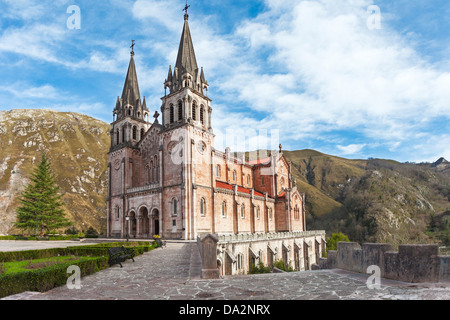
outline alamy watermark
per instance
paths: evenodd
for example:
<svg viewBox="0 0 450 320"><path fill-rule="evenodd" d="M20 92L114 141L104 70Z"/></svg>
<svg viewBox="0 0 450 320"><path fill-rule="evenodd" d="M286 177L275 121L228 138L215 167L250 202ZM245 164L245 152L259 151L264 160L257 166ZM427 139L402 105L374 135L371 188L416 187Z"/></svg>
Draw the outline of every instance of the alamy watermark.
<svg viewBox="0 0 450 320"><path fill-rule="evenodd" d="M380 267L375 265L372 265L367 268L366 274L371 274L366 283L368 289L372 290L376 289L377 290L381 289L381 271Z"/></svg>
<svg viewBox="0 0 450 320"><path fill-rule="evenodd" d="M70 30L80 30L81 28L81 10L79 6L75 5L72 5L67 8L67 13L72 15L67 19L67 28Z"/></svg>
<svg viewBox="0 0 450 320"><path fill-rule="evenodd" d="M381 25L381 10L379 6L375 5L372 5L367 8L367 13L371 15L367 18L367 26L369 30L373 30L377 29L378 30L382 28Z"/></svg>
<svg viewBox="0 0 450 320"><path fill-rule="evenodd" d="M68 267L67 272L67 273L72 275L67 279L66 285L69 290L75 290L73 289L80 290L81 288L81 271L79 266L73 265Z"/></svg>

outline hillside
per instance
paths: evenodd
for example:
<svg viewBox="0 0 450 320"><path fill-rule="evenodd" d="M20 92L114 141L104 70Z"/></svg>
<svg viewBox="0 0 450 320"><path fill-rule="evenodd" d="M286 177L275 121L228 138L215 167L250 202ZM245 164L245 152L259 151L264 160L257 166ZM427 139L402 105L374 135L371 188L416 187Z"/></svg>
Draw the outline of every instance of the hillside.
<svg viewBox="0 0 450 320"><path fill-rule="evenodd" d="M351 240L361 242L387 242L392 244L441 242L449 244L450 178L445 175L448 171L446 160L442 158L433 164L404 164L389 160L374 159L370 160L351 160L327 155L311 150L284 152L288 160L292 161L293 173L297 180L300 190L304 190L307 196L307 229L326 229L328 234L339 231L348 234Z"/></svg>
<svg viewBox="0 0 450 320"><path fill-rule="evenodd" d="M351 160L328 155L312 150L284 151L285 156L292 164L292 171L300 191L306 193L307 229L325 229L329 236L333 231L348 234L351 240L361 242L388 242L395 246L402 243L420 243L439 242L450 245L450 164L444 157L433 163L412 164L379 159L365 160ZM15 110L0 113L0 234L16 233L12 226L15 220L18 197L28 182L34 165L39 162L42 152L47 152L64 195L66 211L78 230L85 230L91 226L100 232L105 232L106 218L107 174L108 151L110 146L109 125L101 121L79 114L40 110Z"/></svg>
<svg viewBox="0 0 450 320"><path fill-rule="evenodd" d="M63 198L68 216L78 230L85 230L91 226L99 231L104 230L106 213L107 175L107 154L110 142L109 133L109 125L100 121L87 116L74 113L66 113L42 110L14 110L6 112L0 112L0 234L13 233L17 231L11 228L16 216L15 212L21 192L28 183L30 174L44 151L48 154L59 185L65 194Z"/></svg>

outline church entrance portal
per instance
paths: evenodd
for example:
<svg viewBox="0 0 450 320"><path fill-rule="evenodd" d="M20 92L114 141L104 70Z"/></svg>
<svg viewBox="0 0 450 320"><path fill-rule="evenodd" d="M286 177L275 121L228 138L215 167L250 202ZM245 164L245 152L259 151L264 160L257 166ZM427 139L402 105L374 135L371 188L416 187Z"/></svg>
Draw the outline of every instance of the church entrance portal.
<svg viewBox="0 0 450 320"><path fill-rule="evenodd" d="M159 215L159 211L156 209L154 209L152 213L152 216L154 220L153 227L154 225L153 234L156 235L160 236L160 226Z"/></svg>

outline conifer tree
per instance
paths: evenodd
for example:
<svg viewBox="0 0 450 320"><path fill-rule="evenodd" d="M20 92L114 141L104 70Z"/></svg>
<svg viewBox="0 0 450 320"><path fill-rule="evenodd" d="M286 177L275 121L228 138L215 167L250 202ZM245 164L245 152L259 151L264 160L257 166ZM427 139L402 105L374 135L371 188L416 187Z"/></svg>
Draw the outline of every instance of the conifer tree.
<svg viewBox="0 0 450 320"><path fill-rule="evenodd" d="M57 186L55 176L51 169L49 161L45 153L43 153L41 161L32 173L31 182L22 193L20 201L22 205L17 210L17 221L15 225L17 228L38 232L42 235L47 232L48 233L52 232L60 228L65 227L71 224L69 220L65 217L65 213L63 209L62 194L59 194L59 186Z"/></svg>

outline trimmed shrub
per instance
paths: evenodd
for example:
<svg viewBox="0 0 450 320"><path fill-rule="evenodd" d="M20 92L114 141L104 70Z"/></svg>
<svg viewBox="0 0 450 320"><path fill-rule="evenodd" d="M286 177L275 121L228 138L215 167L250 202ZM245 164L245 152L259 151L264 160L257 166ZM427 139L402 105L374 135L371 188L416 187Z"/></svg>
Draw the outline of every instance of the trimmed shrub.
<svg viewBox="0 0 450 320"><path fill-rule="evenodd" d="M108 266L108 259L105 257L84 257L77 261L72 261L55 265L40 269L14 273L10 274L0 274L0 298L20 293L26 291L33 291L44 292L52 289L58 286L65 285L70 276L67 272L67 267L74 265L80 266L81 276L86 276L107 268Z"/></svg>

